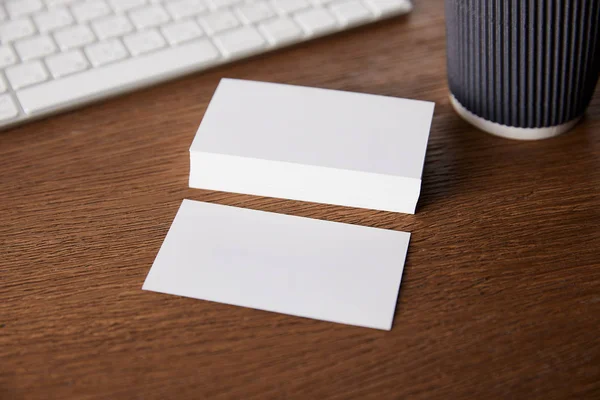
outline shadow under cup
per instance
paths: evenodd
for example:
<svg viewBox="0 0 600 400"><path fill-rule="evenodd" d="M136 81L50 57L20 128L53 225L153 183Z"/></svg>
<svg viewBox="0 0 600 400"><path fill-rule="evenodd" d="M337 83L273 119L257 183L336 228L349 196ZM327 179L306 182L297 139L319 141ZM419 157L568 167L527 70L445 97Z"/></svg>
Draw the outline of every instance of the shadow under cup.
<svg viewBox="0 0 600 400"><path fill-rule="evenodd" d="M452 103L458 114L477 127L492 134L515 139L534 140L556 136L572 128L580 119L591 101L600 71L600 0L446 0L447 52L449 85Z"/></svg>

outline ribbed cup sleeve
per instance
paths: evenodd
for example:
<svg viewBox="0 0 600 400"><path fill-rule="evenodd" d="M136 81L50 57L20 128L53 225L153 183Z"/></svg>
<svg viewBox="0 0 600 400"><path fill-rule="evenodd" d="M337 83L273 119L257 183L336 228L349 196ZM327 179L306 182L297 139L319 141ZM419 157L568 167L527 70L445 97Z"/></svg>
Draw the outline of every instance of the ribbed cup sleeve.
<svg viewBox="0 0 600 400"><path fill-rule="evenodd" d="M556 126L569 122L582 115L589 104L600 72L600 0L446 0L447 48L448 71L450 91L463 106L474 114L487 120L509 126L524 128L539 128Z"/></svg>

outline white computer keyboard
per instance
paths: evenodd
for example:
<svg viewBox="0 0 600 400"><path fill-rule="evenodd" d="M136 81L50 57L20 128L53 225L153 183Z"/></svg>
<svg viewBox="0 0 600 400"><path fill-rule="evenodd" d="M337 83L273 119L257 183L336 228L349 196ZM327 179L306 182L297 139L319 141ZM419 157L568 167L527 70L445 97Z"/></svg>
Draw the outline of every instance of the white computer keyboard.
<svg viewBox="0 0 600 400"><path fill-rule="evenodd" d="M4 128L110 96L225 63L411 11L410 0L0 0L0 128Z"/></svg>

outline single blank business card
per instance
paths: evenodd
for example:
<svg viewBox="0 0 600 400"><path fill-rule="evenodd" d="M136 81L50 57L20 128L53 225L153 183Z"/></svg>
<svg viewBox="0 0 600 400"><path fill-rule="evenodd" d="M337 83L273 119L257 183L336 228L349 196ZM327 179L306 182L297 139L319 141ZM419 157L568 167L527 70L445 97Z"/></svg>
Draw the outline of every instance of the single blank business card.
<svg viewBox="0 0 600 400"><path fill-rule="evenodd" d="M190 148L190 187L258 195L406 213L414 213L421 189L421 178L435 103L382 96L271 83L223 79L215 92Z"/></svg>
<svg viewBox="0 0 600 400"><path fill-rule="evenodd" d="M410 237L410 233L311 219L187 200L184 199L143 286L147 290L340 323L387 330L391 328Z"/></svg>

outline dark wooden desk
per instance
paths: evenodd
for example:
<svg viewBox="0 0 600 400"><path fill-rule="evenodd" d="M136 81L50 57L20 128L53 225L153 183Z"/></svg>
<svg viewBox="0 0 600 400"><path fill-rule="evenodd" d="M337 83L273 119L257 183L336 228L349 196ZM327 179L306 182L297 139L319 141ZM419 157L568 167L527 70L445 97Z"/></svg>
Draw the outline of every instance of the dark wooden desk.
<svg viewBox="0 0 600 400"><path fill-rule="evenodd" d="M471 128L454 114L446 97L443 1L420 1L412 15L221 68L0 133L0 399L166 399L377 399L600 398L600 96L596 96L585 121L569 134L545 141L524 143L496 138ZM437 105L428 151L420 208L414 216L188 189L188 148L218 80L223 76L323 87L436 101ZM183 198L411 232L412 238L392 332L383 332L141 291L142 283Z"/></svg>

